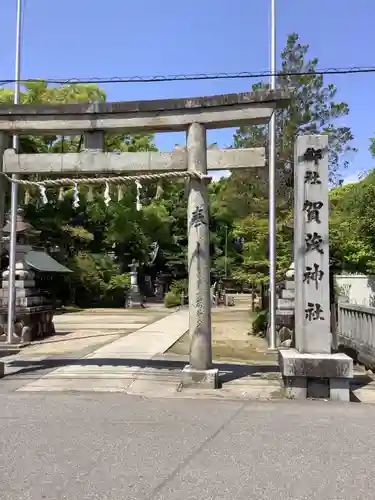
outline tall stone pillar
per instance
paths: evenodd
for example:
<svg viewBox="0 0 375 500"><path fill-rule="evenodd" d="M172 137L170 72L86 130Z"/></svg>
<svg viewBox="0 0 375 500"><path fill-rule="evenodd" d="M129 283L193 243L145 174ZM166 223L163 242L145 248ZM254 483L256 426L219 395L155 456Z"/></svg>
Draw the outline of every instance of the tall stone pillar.
<svg viewBox="0 0 375 500"><path fill-rule="evenodd" d="M4 220L5 198L6 180L1 177L0 180L0 258L3 250L3 233L2 229L4 225ZM0 172L4 171L3 170L3 158L4 152L6 148L7 135L3 132L0 131ZM0 378L4 377L5 371L5 364L0 361ZM3 318L0 315L0 321L2 322Z"/></svg>
<svg viewBox="0 0 375 500"><path fill-rule="evenodd" d="M321 397L344 400L349 400L349 381L353 376L353 361L345 354L331 354L332 338L330 326L329 238L328 161L328 135L305 135L297 138L295 151L294 180L294 248L295 272L295 349L280 350L280 362L287 392L290 397Z"/></svg>
<svg viewBox="0 0 375 500"><path fill-rule="evenodd" d="M207 180L190 179L188 189L188 260L189 282L189 323L190 345L190 364L184 368L182 383L185 387L197 383L203 386L218 387L218 369L212 369L211 311L210 288L210 262L208 201ZM189 126L187 136L188 170L207 174L207 156L206 131L204 125L194 123Z"/></svg>
<svg viewBox="0 0 375 500"><path fill-rule="evenodd" d="M297 139L297 163L295 172L294 237L296 308L295 316L296 334L296 348L302 353L331 353L329 274L328 183L328 136L304 136Z"/></svg>
<svg viewBox="0 0 375 500"><path fill-rule="evenodd" d="M6 179L0 175L0 259L3 251L3 229L5 221L4 211L5 209L5 205ZM3 160L4 152L7 146L8 137L5 133L0 131L0 172L3 172Z"/></svg>

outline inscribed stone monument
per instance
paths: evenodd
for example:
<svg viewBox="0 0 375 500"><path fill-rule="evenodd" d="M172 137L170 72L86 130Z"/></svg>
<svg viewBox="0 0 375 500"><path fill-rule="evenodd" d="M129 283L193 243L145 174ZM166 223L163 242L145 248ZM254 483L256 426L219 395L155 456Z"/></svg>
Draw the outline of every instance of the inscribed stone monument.
<svg viewBox="0 0 375 500"><path fill-rule="evenodd" d="M344 354L331 354L330 306L328 204L328 135L306 135L297 138L295 151L294 208L294 243L295 279L295 349L279 350L279 362L284 379L287 397L296 398L317 397L329 397L333 399L349 401L349 381L353 376L353 360Z"/></svg>
<svg viewBox="0 0 375 500"><path fill-rule="evenodd" d="M294 238L296 306L295 316L296 340L296 348L302 353L331 353L329 269L328 192L328 136L304 136L297 141L298 164L295 179L295 229Z"/></svg>

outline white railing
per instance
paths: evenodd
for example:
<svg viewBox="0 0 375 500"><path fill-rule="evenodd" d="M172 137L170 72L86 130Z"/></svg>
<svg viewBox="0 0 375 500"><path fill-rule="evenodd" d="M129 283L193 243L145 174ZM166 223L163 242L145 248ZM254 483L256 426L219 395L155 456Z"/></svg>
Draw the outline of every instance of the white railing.
<svg viewBox="0 0 375 500"><path fill-rule="evenodd" d="M352 349L356 352L358 361L370 366L375 366L375 308L342 302L339 302L337 308L338 322L335 342L337 347L342 346Z"/></svg>

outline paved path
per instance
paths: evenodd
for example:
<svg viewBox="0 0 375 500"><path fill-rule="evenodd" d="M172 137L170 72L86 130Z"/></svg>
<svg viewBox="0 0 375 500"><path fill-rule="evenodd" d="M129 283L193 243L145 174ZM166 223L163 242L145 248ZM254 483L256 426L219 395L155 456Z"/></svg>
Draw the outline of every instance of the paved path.
<svg viewBox="0 0 375 500"><path fill-rule="evenodd" d="M0 457L1 497L8 500L178 500L182 498L188 500L361 500L373 498L375 486L374 462L375 458L374 412L372 406L328 403L314 401L298 402L257 403L145 399L119 394L67 394L13 393L1 395L0 416Z"/></svg>
<svg viewBox="0 0 375 500"><path fill-rule="evenodd" d="M188 309L182 309L101 347L82 356L74 358L61 355L46 359L36 359L18 363L13 361L13 370L19 370L23 365L24 369L16 380L4 379L0 384L8 384L9 389L21 392L64 392L68 391L91 392L119 392L147 397L237 399L248 399L267 400L283 397L281 381L277 366L269 365L262 366L254 365L220 363L221 379L225 382L221 390L209 390L195 389L180 391L181 369L189 361L187 356L162 355L188 330Z"/></svg>
<svg viewBox="0 0 375 500"><path fill-rule="evenodd" d="M99 310L81 313L62 315L56 319L58 334L23 350L16 356L8 356L1 359L6 362L6 377L0 381L0 391L38 392L42 391L49 392L79 391L90 392L118 392L146 397L246 400L273 400L283 398L282 382L277 364L261 362L245 363L217 363L220 369L220 377L223 384L220 390L204 390L196 388L181 391L181 370L188 361L188 356L163 354L188 330L188 311L184 309L174 313L159 308L151 308L141 311ZM375 381L363 373L358 374L352 386L352 400L375 404Z"/></svg>
<svg viewBox="0 0 375 500"><path fill-rule="evenodd" d="M35 380L20 387L18 391L87 391L124 392L132 386L137 387L138 377L144 374L145 363L152 358L165 351L188 330L188 309L182 309L101 347L87 355L75 360L54 358L50 363L60 367ZM146 370L146 378L152 379L153 373ZM36 367L44 364L37 361Z"/></svg>
<svg viewBox="0 0 375 500"><path fill-rule="evenodd" d="M94 350L100 346L129 334L170 314L169 310L153 307L138 311L127 309L96 309L79 312L56 315L54 320L56 335L48 337L43 340L37 340L30 346L20 351L19 357L45 357L55 355L68 355L89 349ZM7 355L6 350L1 357L1 361L6 361L12 357ZM0 342L0 353L3 347Z"/></svg>
<svg viewBox="0 0 375 500"><path fill-rule="evenodd" d="M93 352L98 348L123 337L146 325L154 322L172 313L172 311L153 306L142 310L120 309L95 309L72 313L57 315L55 319L56 334L43 340L36 341L30 346L17 350L17 346L5 348L0 342L0 361L6 363L6 374L13 374L22 370L24 379L39 377L51 369L52 360L56 359L62 362L81 358Z"/></svg>

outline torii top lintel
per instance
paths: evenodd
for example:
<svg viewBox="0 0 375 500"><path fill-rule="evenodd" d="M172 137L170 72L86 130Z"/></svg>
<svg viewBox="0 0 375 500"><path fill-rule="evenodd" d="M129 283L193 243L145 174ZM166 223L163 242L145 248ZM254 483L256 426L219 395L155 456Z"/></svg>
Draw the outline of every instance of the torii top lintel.
<svg viewBox="0 0 375 500"><path fill-rule="evenodd" d="M119 133L136 133L166 131L185 131L192 122L198 122L205 125L207 129L232 127L247 124L260 124L267 123L274 110L289 105L290 93L283 90L260 91L219 95L214 96L144 101L77 103L73 104L9 105L0 105L0 131L25 135L47 135L51 134L74 135L95 130Z"/></svg>

